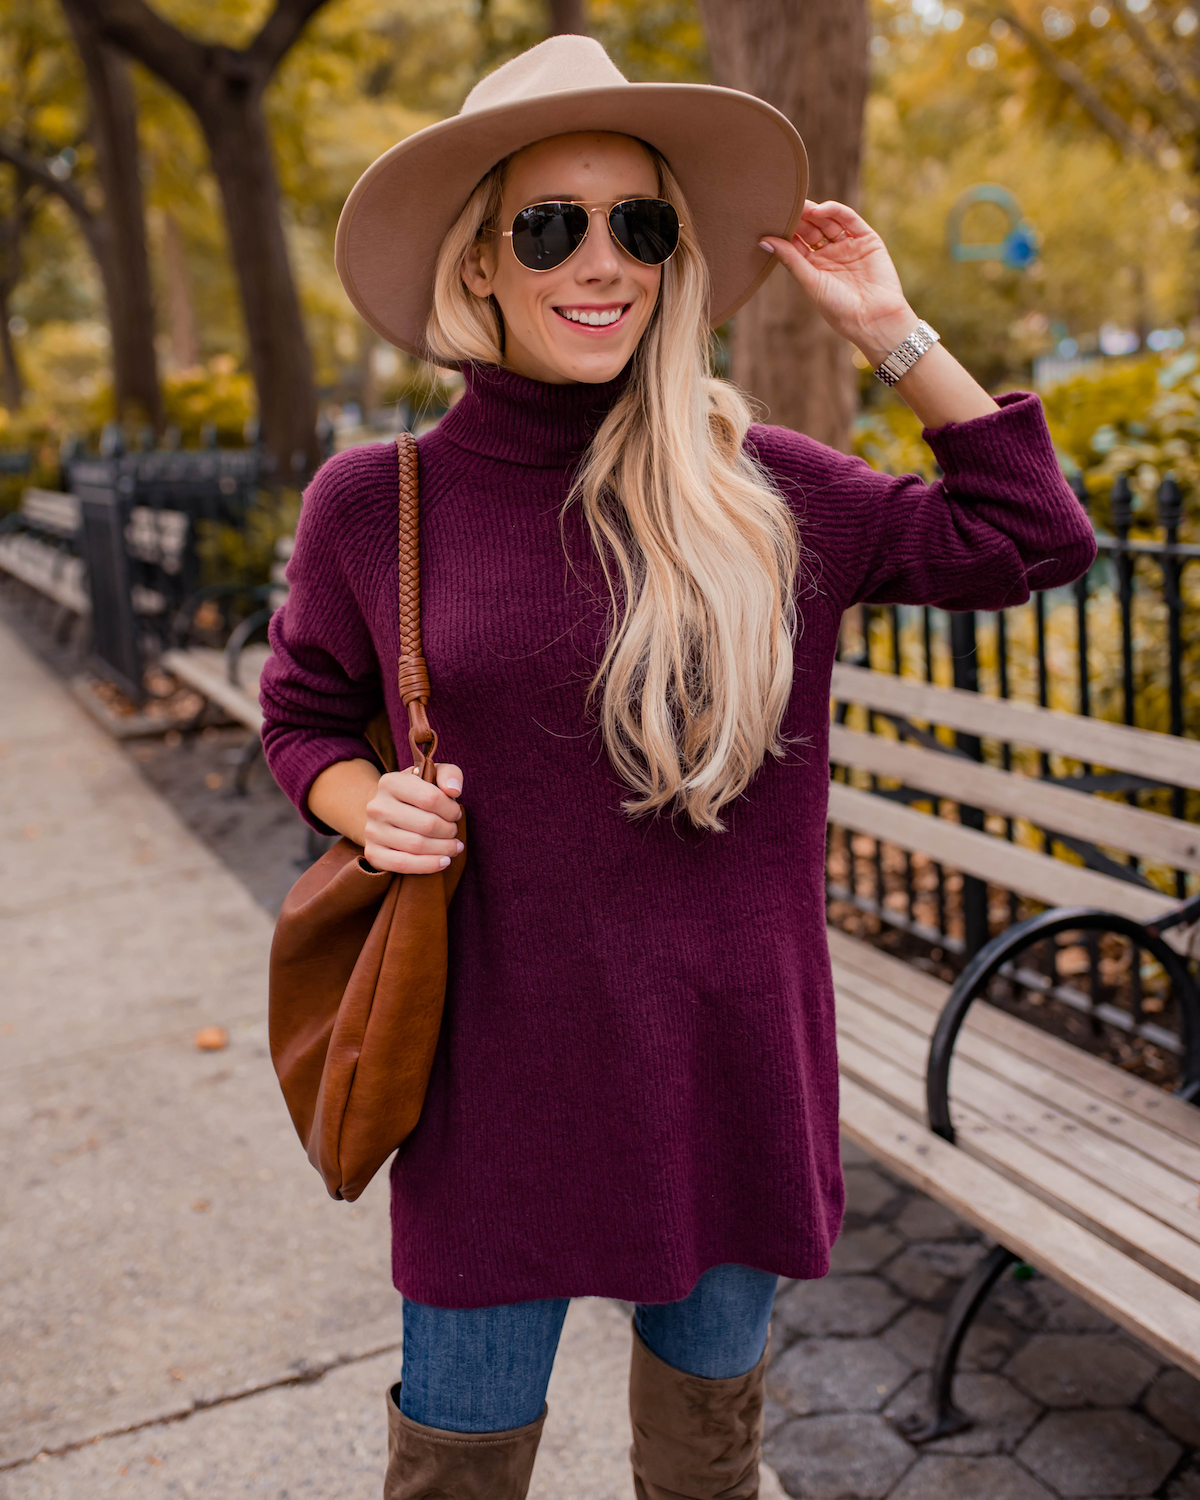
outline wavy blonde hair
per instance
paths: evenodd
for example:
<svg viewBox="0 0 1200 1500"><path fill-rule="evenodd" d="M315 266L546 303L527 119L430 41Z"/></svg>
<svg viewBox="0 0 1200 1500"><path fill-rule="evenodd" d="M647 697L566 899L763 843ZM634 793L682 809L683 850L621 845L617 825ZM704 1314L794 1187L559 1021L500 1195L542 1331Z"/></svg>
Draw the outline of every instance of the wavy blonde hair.
<svg viewBox="0 0 1200 1500"><path fill-rule="evenodd" d="M799 540L787 503L742 445L753 414L738 389L709 375L708 269L690 228L683 193L664 160L648 146L657 168L662 196L676 208L683 226L679 247L664 267L658 305L633 357L631 377L591 443L564 508L579 503L604 571L611 604L611 629L589 700L599 697L603 739L612 765L635 794L623 806L632 815L675 809L700 828L721 831L721 810L743 792L767 755L783 755L780 728L792 684ZM460 271L473 245L497 231L507 162L501 162L480 181L441 247L425 340L431 356L445 362L502 364L503 325L497 305L468 291Z"/></svg>

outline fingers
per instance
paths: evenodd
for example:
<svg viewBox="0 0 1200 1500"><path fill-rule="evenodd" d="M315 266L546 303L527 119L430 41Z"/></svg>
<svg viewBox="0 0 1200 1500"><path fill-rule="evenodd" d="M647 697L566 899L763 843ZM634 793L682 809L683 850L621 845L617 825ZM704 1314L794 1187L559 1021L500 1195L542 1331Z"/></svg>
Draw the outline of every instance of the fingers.
<svg viewBox="0 0 1200 1500"><path fill-rule="evenodd" d="M440 873L450 865L452 855L415 855L393 850L384 845L377 844L368 837L364 852L366 860L375 870L404 875Z"/></svg>
<svg viewBox="0 0 1200 1500"><path fill-rule="evenodd" d="M439 766L438 779L446 787L435 786L406 771L383 775L367 809L365 856L376 869L399 873L429 873L445 868L464 846L458 836L458 823L463 809L447 792L451 787L461 788L462 772L457 767Z"/></svg>
<svg viewBox="0 0 1200 1500"><path fill-rule="evenodd" d="M400 812L401 806L417 810L449 825L456 825L463 811L456 800L439 786L426 782L420 777L405 771L385 774L380 779L376 793L367 809L370 816L378 803L379 815L393 821L399 818L407 824L407 816ZM446 771L446 781L458 781L460 789L462 774L456 767L439 767L439 782Z"/></svg>
<svg viewBox="0 0 1200 1500"><path fill-rule="evenodd" d="M819 242L832 243L847 237L861 237L872 233L870 227L853 208L836 201L831 200L818 204L807 199L798 234L807 247L814 250L825 247Z"/></svg>
<svg viewBox="0 0 1200 1500"><path fill-rule="evenodd" d="M459 767L449 764L439 764L436 773L438 787L452 797L456 797L462 792L463 774Z"/></svg>
<svg viewBox="0 0 1200 1500"><path fill-rule="evenodd" d="M808 263L807 248L801 249L794 240L787 240L777 236L769 236L760 241L761 247L772 252L803 285L814 284L819 278L819 272Z"/></svg>

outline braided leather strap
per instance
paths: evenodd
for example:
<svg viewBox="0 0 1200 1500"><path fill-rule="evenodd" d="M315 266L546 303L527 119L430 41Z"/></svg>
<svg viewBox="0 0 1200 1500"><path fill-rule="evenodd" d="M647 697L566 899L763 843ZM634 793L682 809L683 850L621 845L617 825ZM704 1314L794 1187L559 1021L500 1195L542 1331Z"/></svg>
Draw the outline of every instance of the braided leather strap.
<svg viewBox="0 0 1200 1500"><path fill-rule="evenodd" d="M420 614L419 519L418 453L416 441L410 433L401 433L396 440L398 463L398 564L399 638L398 687L409 716L409 743L413 758L413 766L425 780L433 781L437 737L428 720L425 709L430 697L430 682L422 648Z"/></svg>

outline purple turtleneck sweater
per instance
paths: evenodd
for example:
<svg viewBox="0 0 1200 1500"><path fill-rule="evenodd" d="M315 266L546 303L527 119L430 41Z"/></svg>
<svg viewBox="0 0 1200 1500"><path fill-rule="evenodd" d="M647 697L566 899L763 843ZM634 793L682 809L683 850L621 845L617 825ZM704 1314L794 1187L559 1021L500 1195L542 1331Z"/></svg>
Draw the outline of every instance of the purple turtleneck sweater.
<svg viewBox="0 0 1200 1500"><path fill-rule="evenodd" d="M756 425L747 440L793 507L808 560L783 761L767 760L719 834L697 832L682 819L630 820L585 699L606 627L606 591L578 509L559 519L573 468L620 385L546 385L486 367L468 371L465 397L420 444L423 633L442 757L463 767L470 832L466 870L450 911L450 966L444 1019L423 1117L392 1165L393 1273L397 1288L420 1303L462 1308L577 1294L657 1303L685 1297L706 1268L732 1261L799 1279L824 1275L842 1212L834 1006L823 910L830 673L842 611L860 600L996 610L1078 577L1095 555L1091 527L1061 475L1036 396L1007 395L999 412L925 434L946 479L890 478L790 430ZM405 715L397 695L396 453L389 443L344 451L323 467L307 491L289 572L290 597L271 622L272 657L261 680L265 751L275 778L303 812L314 777L341 758L373 758L362 728L384 701L403 744Z"/></svg>

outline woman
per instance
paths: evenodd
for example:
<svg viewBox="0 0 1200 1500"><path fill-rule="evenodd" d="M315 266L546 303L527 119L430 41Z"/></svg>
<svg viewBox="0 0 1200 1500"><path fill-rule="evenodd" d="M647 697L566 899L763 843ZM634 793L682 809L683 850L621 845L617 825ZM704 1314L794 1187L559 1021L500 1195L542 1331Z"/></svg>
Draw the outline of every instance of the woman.
<svg viewBox="0 0 1200 1500"><path fill-rule="evenodd" d="M375 164L353 192L339 229L338 270L363 317L397 345L464 369L465 396L420 444L423 629L444 763L435 786L407 774L383 775L362 731L381 703L403 724L396 687L395 450L377 444L338 455L308 490L262 695L270 766L312 825L361 842L375 867L401 872L439 870L456 854L461 792L470 791L472 846L450 917L451 969L442 1031L422 1120L393 1163L393 1274L404 1299L403 1380L390 1391L387 1496L524 1497L543 1421L545 1390L569 1297L596 1294L635 1302L631 1388L635 1490L642 1498L757 1495L767 1328L777 1277L821 1277L842 1213L832 986L824 932L823 869L830 675L841 612L862 599L994 610L1075 578L1093 559L1091 528L1060 475L1036 396L990 398L917 321L879 237L848 207L806 202L804 150L787 121L759 101L723 89L626 83L595 42L570 36L545 42L480 83L456 118L414 135ZM707 331L742 302L777 261L867 358L919 414L946 479L889 478L791 431L752 424L745 398L708 374Z"/></svg>

